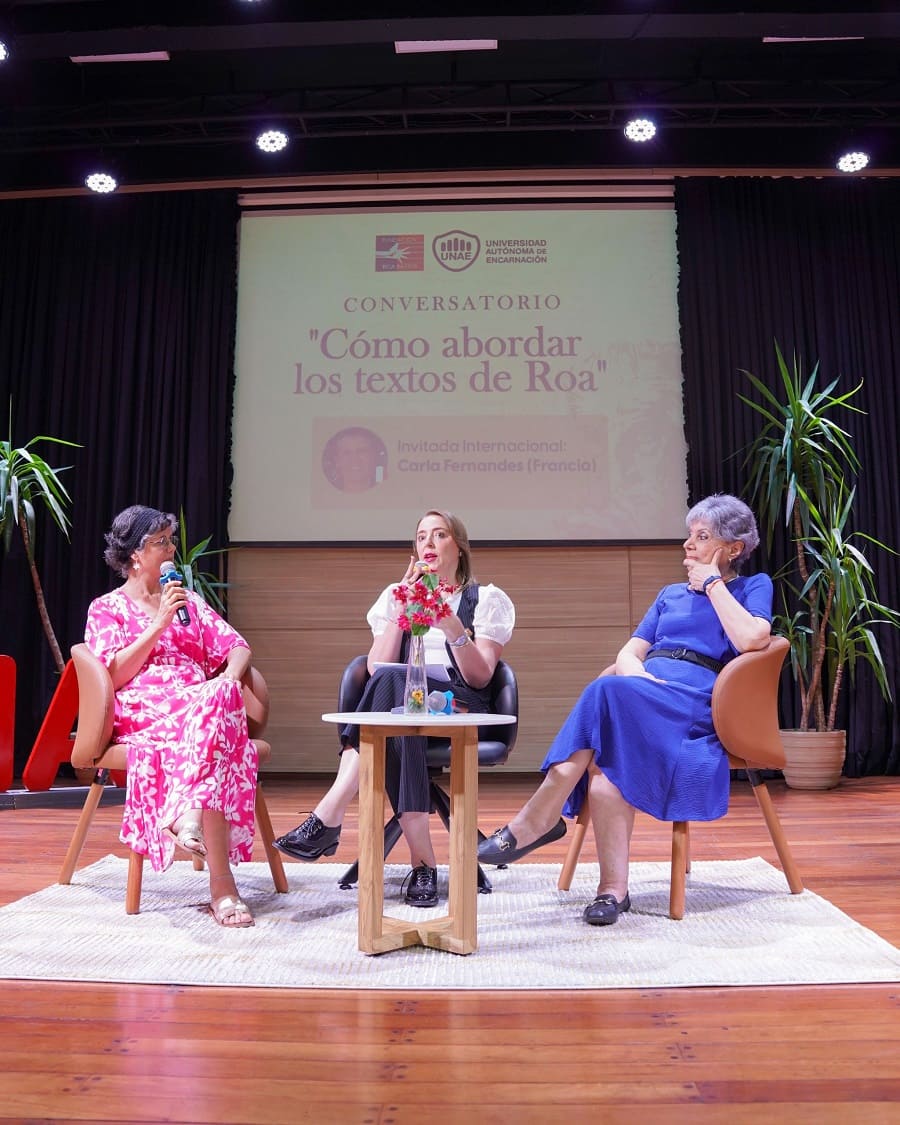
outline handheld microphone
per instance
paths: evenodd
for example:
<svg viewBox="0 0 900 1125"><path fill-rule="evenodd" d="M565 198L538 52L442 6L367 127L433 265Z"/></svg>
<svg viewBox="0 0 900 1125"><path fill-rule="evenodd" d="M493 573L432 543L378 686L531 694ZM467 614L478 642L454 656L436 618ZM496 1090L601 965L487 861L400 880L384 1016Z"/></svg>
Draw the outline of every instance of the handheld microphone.
<svg viewBox="0 0 900 1125"><path fill-rule="evenodd" d="M182 582L182 577L172 561L166 561L161 564L160 571L160 584L163 588L166 583L175 580ZM178 609L176 614L179 624L186 627L190 625L190 617L188 609L186 605L181 605Z"/></svg>

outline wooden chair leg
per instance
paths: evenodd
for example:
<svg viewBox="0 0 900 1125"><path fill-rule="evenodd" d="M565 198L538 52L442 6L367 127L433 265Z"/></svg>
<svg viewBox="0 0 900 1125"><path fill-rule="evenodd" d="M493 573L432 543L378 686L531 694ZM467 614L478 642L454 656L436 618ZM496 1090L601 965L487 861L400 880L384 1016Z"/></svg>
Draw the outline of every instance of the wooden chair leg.
<svg viewBox="0 0 900 1125"><path fill-rule="evenodd" d="M130 915L139 914L142 885L142 877L144 856L132 850L129 854L129 862L126 889L126 914Z"/></svg>
<svg viewBox="0 0 900 1125"><path fill-rule="evenodd" d="M63 885L70 885L90 826L104 790L104 784L95 777L94 781L89 788L80 816L64 859L58 882Z"/></svg>
<svg viewBox="0 0 900 1125"><path fill-rule="evenodd" d="M670 897L669 916L675 920L680 920L684 917L686 875L689 869L690 862L689 855L689 822L673 822L672 855L670 881Z"/></svg>
<svg viewBox="0 0 900 1125"><path fill-rule="evenodd" d="M747 772L753 792L759 806L792 894L800 894L803 890L802 881L791 852L779 818L772 803L767 787L758 770L748 769Z"/></svg>
<svg viewBox="0 0 900 1125"><path fill-rule="evenodd" d="M590 817L590 802L588 796L586 795L571 832L569 848L558 881L558 890L569 890L579 858Z"/></svg>
<svg viewBox="0 0 900 1125"><path fill-rule="evenodd" d="M255 806L255 814L260 837L264 846L276 893L287 893L289 888L281 854L274 846L274 831L261 786L258 782L256 791Z"/></svg>

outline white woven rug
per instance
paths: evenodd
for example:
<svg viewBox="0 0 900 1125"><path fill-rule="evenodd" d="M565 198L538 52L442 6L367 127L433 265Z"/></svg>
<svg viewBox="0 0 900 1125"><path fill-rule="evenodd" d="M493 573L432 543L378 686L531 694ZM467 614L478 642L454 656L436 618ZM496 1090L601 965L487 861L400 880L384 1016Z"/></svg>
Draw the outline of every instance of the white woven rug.
<svg viewBox="0 0 900 1125"><path fill-rule="evenodd" d="M695 863L688 885L686 916L680 923L668 919L668 863L635 863L631 869L632 911L611 928L588 927L580 917L596 886L596 864L582 864L570 892L556 891L559 864L514 865L505 871L489 869L495 893L478 898L478 951L463 957L415 946L371 958L357 951L357 891L341 891L336 881L344 865L288 865L290 894L275 895L265 864L243 865L237 881L258 922L254 928L226 932L206 913L208 878L183 861L159 876L146 869L141 914L129 918L124 911L125 860L109 856L77 873L73 885L51 887L0 909L0 978L288 988L463 989L584 989L876 982L900 982L900 951L810 891L791 897L781 872L761 859ZM391 915L421 917L421 913L399 903L399 887L406 868L390 864L386 871L386 909ZM447 869L438 872L444 890Z"/></svg>

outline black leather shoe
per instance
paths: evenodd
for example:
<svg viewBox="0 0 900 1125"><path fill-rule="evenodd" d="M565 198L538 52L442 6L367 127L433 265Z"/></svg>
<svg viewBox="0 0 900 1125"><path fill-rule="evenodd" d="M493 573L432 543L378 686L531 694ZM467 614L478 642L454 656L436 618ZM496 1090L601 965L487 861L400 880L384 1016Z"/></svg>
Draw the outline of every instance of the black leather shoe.
<svg viewBox="0 0 900 1125"><path fill-rule="evenodd" d="M604 893L597 896L584 910L583 917L587 924L601 926L614 924L618 919L619 915L630 910L630 897L627 892L623 900L618 901L612 893Z"/></svg>
<svg viewBox="0 0 900 1125"><path fill-rule="evenodd" d="M274 841L274 846L282 852L294 858L307 862L315 861L323 855L330 856L336 852L342 826L328 827L313 813L299 826Z"/></svg>
<svg viewBox="0 0 900 1125"><path fill-rule="evenodd" d="M497 865L506 865L522 858L538 848L561 838L565 835L567 830L565 821L561 816L557 823L546 833L527 846L518 847L515 837L510 831L508 825L496 831L478 845L478 862Z"/></svg>
<svg viewBox="0 0 900 1125"><path fill-rule="evenodd" d="M412 869L404 881L405 889L405 901L407 905L418 907L432 907L438 904L437 877L437 869L422 864Z"/></svg>

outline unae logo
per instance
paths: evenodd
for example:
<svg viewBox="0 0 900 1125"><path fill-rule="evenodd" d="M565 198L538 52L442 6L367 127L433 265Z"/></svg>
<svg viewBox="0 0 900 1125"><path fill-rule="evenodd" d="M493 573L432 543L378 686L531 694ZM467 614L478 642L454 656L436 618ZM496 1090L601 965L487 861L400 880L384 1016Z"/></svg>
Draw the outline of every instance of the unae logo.
<svg viewBox="0 0 900 1125"><path fill-rule="evenodd" d="M436 236L432 243L432 249L435 259L443 268L458 272L466 269L476 261L481 251L481 242L478 236L458 229L454 229Z"/></svg>

